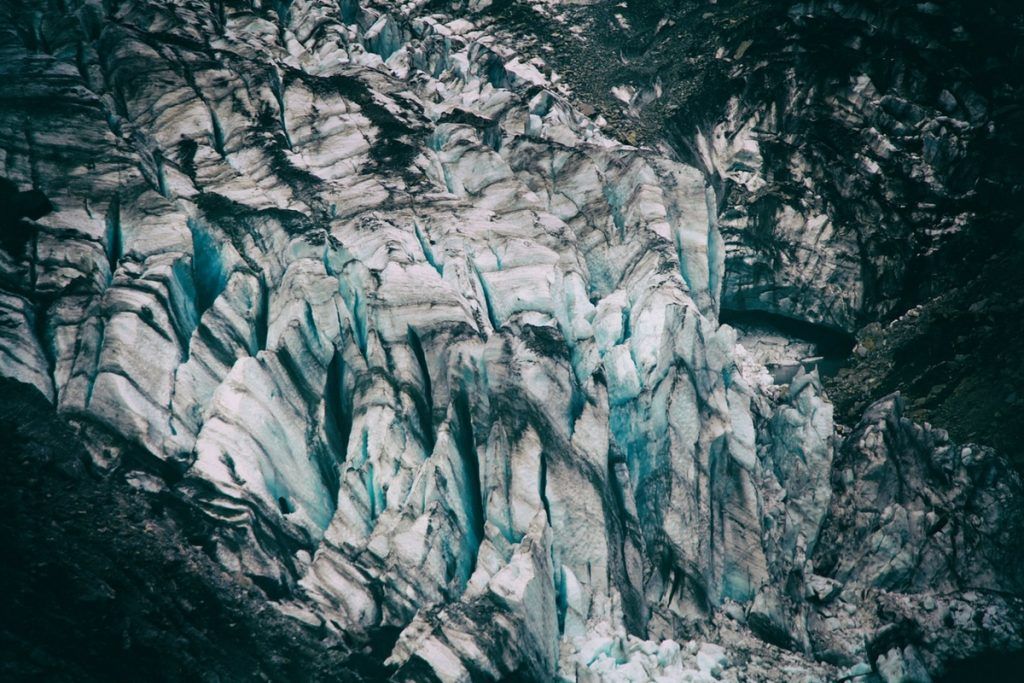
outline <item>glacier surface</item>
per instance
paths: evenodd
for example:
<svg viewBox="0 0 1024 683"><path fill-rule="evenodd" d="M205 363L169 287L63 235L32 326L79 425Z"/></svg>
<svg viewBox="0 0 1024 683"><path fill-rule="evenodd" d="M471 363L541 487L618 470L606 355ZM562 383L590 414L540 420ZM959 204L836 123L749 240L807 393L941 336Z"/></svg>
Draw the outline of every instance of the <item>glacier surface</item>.
<svg viewBox="0 0 1024 683"><path fill-rule="evenodd" d="M133 1L116 6L70 1L68 12L12 13L0 34L0 71L9 84L0 113L0 174L21 188L39 188L54 206L22 249L0 251L0 373L35 385L90 436L96 462L159 471L161 486L197 506L216 526L210 551L227 570L260 586L279 609L332 637L358 642L387 631L399 634L387 660L398 680L782 680L828 680L863 666L885 680L922 680L949 660L1021 645L1022 612L1012 568L1021 558L1022 484L991 450L953 445L941 431L903 419L898 397L876 404L851 436L838 436L816 373L800 372L781 385L718 319L726 263L715 194L702 173L659 150L629 146L605 136L542 61L515 52L515 37L483 17L455 18L428 3L306 0L264 4ZM37 50L25 36L42 36L47 50Z"/></svg>

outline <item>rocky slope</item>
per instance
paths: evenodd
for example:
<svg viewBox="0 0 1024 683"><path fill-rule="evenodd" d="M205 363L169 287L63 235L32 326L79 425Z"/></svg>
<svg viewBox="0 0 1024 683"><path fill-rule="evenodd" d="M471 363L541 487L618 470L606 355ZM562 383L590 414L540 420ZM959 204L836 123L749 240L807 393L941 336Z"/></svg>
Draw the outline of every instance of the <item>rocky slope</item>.
<svg viewBox="0 0 1024 683"><path fill-rule="evenodd" d="M0 36L0 167L4 242L0 257L0 372L33 386L73 423L93 466L201 519L205 556L282 614L303 648L317 640L336 655L318 672L250 662L218 676L337 677L371 665L395 680L828 680L843 677L928 680L971 658L1022 649L1021 479L991 448L955 445L941 430L911 422L895 396L873 404L849 436L838 434L816 371L773 376L764 365L776 351L751 334L748 349L719 317L756 299L770 312L850 333L859 320L893 305L890 294L866 296L874 280L844 263L849 237L815 238L807 261L747 271L735 264L760 260L758 229L728 210L740 184L718 170L729 151L695 132L696 157L621 141L532 49L546 40L506 14L557 21L559 7L421 2L133 2L3 3ZM774 214L764 219L800 243L810 234ZM783 281L764 299L755 271Z"/></svg>

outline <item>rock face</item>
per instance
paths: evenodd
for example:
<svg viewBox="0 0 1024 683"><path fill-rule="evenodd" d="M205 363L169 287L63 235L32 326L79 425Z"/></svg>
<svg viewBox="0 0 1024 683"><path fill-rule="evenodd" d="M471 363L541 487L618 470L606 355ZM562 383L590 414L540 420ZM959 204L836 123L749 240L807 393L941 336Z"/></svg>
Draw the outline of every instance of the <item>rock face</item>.
<svg viewBox="0 0 1024 683"><path fill-rule="evenodd" d="M952 447L939 433L901 420L895 399L876 405L841 448L817 375L799 372L780 387L718 318L724 297L733 297L714 181L656 150L617 143L577 107L543 62L516 53L516 35L482 17L459 18L430 3L352 2L212 3L136 1L4 8L0 61L6 87L0 107L0 187L9 239L0 255L0 372L33 385L76 423L100 468L150 471L149 487L197 509L213 528L205 549L223 568L260 588L276 608L321 634L380 649L394 680L673 680L834 678L840 667L863 667L891 680L928 678L953 660L1021 646L1020 481L990 450Z"/></svg>

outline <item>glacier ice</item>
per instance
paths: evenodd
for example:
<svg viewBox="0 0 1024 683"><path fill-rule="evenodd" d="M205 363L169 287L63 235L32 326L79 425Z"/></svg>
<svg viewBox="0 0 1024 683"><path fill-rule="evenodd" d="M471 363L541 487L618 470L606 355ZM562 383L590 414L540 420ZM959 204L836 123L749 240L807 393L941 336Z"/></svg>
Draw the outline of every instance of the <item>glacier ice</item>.
<svg viewBox="0 0 1024 683"><path fill-rule="evenodd" d="M969 618L946 620L919 605L942 585L942 614L984 614L1019 646L1020 607L1011 599L965 588L945 562L966 539L988 590L1003 585L1003 545L1016 522L990 511L1021 504L1021 483L989 452L958 451L933 432L902 420L898 399L882 403L841 447L816 373L800 373L780 387L730 326L719 324L726 258L713 192L701 172L659 153L612 140L498 28L429 11L422 3L294 1L272 10L233 8L219 20L208 4L133 1L111 10L97 36L88 31L95 6L71 3L82 24L46 24L50 54L31 53L5 28L0 69L16 91L0 113L0 175L44 190L58 210L38 220L39 240L0 262L0 372L37 386L68 415L104 435L106 465L140 448L170 487L213 521L212 552L227 569L264 587L280 609L328 633L358 640L386 627L401 632L388 659L398 680L492 680L516 674L535 680L736 680L744 671L776 680L823 679L865 660L888 677L980 651L986 645ZM928 643L875 650L891 623L871 612L864 590L930 631ZM922 489L920 501L889 490L892 480ZM960 513L952 501L969 500L988 516ZM1002 484L988 492L977 483L998 470ZM40 95L55 101L44 112L31 109Z"/></svg>

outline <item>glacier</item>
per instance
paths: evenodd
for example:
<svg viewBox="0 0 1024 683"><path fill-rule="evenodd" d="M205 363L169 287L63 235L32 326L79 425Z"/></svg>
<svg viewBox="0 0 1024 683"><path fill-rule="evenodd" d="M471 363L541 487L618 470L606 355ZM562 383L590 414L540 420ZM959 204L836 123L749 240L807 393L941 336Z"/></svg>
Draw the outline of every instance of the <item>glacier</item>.
<svg viewBox="0 0 1024 683"><path fill-rule="evenodd" d="M0 374L32 384L79 426L100 468L156 472L156 487L196 506L216 529L208 551L230 574L261 587L274 607L329 638L355 644L392 633L387 662L395 680L832 680L868 672L884 681L927 680L947 661L1024 646L1020 576L1024 491L1019 475L989 448L954 444L942 430L906 419L898 396L876 403L850 434L838 433L817 372L800 369L779 383L765 363L798 361L808 349L762 351L720 319L726 262L716 190L708 175L663 149L623 144L582 112L550 66L516 51L516 36L483 17L460 18L429 2L298 0L268 3L133 0L115 5L81 0L61 12L7 10L0 36L0 71L8 84L0 110L0 174L21 191L40 190L54 210L34 218L29 242L0 252Z"/></svg>

